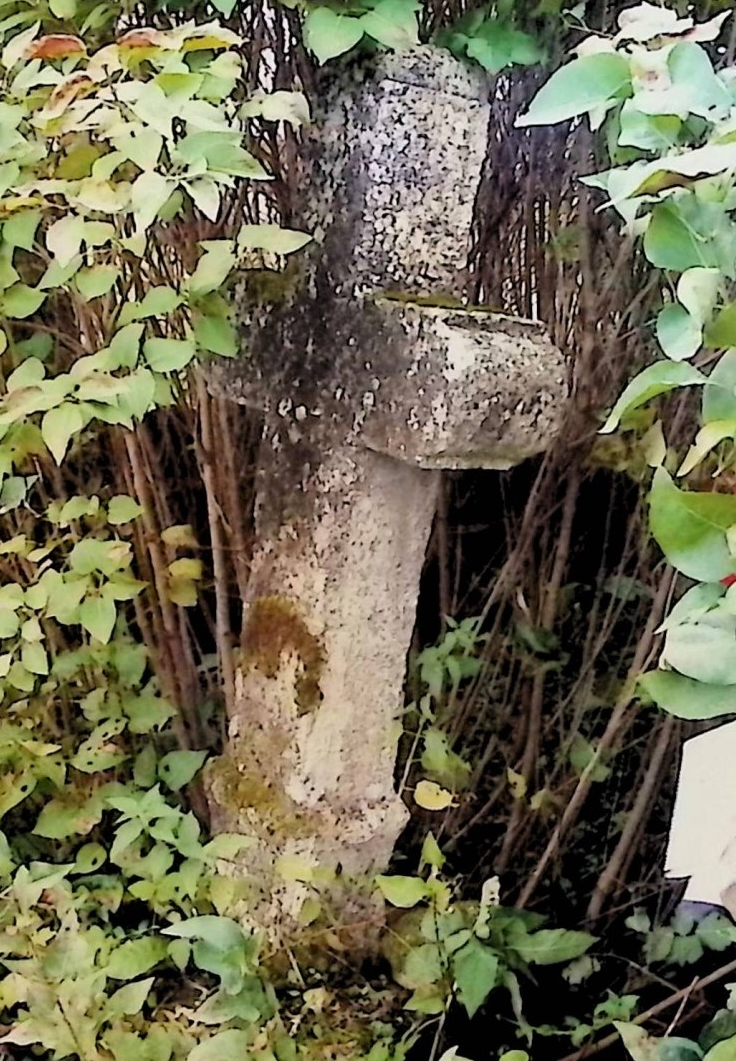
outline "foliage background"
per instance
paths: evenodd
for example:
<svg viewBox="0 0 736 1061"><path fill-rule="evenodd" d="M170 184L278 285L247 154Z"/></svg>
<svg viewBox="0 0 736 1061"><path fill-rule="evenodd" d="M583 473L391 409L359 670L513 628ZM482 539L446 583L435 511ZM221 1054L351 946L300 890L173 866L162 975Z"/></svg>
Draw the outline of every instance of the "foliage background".
<svg viewBox="0 0 736 1061"><path fill-rule="evenodd" d="M635 700L630 676L657 656L656 628L673 589L657 553L646 544L642 501L647 456L640 444L597 437L600 410L610 405L634 367L648 358L656 283L576 176L595 167L595 145L584 128L514 129L514 117L529 101L544 74L515 67L498 75L486 173L478 202L474 268L476 300L548 322L555 338L570 351L573 401L565 433L544 460L507 474L448 474L427 567L416 642L417 653L447 634L447 618L483 616L482 639L472 644L480 665L458 684L449 668L437 700L437 723L471 771L454 763L459 797L445 816L418 813L397 857L397 871L410 867L429 826L437 837L461 896L476 899L486 878L499 874L504 900L546 913L557 924L592 927L601 938L594 963L569 975L564 1000L550 1005L539 992L527 1016L534 1024L562 1026L565 1020L591 1021L591 998L639 993L642 1008L677 996L681 987L723 961L691 944L674 954L651 944L651 927L624 921L642 906L657 923L670 923L676 895L659 877L679 743L686 727ZM159 410L129 434L99 431L58 470L39 452L30 456L60 501L82 494L130 495L146 512L129 530L138 574L152 587L134 600L135 620L164 695L177 708L180 746L218 750L224 706L232 696L250 544L254 454L260 426L253 416L194 385L184 388L175 407ZM248 89L319 91L313 64L301 42L298 10L254 1L234 6L228 24L243 37ZM253 151L277 178L268 188L231 197L216 224L188 215L171 234L181 246L232 234L239 220L290 222L292 196L299 183L298 128L256 120ZM553 63L574 32L555 3L506 7L501 16L539 35ZM480 1036L511 1047L518 1040L508 1004L501 1002L477 1015L471 1029L453 1015L442 1033L471 1053ZM172 598L170 565L183 557L203 562L196 603L186 608ZM204 5L160 2L154 12L133 4L125 15L130 25L206 14ZM420 12L425 31L453 26L466 9L457 3L432 3ZM12 510L1 517L3 541L27 532L34 513ZM589 5L585 20L594 29L612 26L616 5ZM536 1052L557 1058L578 1045L560 1037L538 1038ZM399 770L410 786L438 771L405 759ZM679 1022L702 1015L711 996L692 991ZM2 582L23 578L22 559L0 556ZM71 330L62 310L43 324L60 336ZM166 248L160 247L148 280L167 275ZM690 414L684 399L671 415L685 430ZM684 923L665 938L694 938L695 926ZM425 690L420 669L408 697L417 701ZM189 797L202 818L206 812L195 782ZM601 760L597 771L581 777L595 749ZM340 1024L338 1004L327 1021Z"/></svg>

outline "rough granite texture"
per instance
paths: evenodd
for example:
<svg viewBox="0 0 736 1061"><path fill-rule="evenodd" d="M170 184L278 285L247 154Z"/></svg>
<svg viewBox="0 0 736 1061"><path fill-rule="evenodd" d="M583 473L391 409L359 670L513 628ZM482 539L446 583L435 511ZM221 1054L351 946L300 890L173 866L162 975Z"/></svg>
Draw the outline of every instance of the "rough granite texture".
<svg viewBox="0 0 736 1061"><path fill-rule="evenodd" d="M286 273L251 278L239 297L244 356L212 374L212 389L265 411L256 514L257 541L252 562L236 709L229 720L229 751L210 771L209 787L215 823L261 837L260 853L248 851L248 865L261 879L271 919L295 916L305 891L296 884L282 885L268 871L276 852L359 875L385 867L408 812L393 788L406 662L440 468L505 468L543 449L556 433L565 396L564 360L538 324L463 306L474 202L485 151L489 108L485 83L446 54L424 47L328 75L319 94L322 104L306 148L312 167L301 223L318 237L312 250L291 263Z"/></svg>

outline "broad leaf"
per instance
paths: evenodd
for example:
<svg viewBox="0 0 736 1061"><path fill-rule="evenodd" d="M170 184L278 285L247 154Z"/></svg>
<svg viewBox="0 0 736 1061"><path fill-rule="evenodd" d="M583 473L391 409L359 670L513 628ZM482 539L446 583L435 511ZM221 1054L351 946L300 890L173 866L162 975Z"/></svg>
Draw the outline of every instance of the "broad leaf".
<svg viewBox="0 0 736 1061"><path fill-rule="evenodd" d="M579 116L590 111L609 106L631 94L631 79L628 62L621 56L614 54L598 54L575 59L557 71L544 85L533 99L526 113L518 117L515 124L519 127L553 124Z"/></svg>
<svg viewBox="0 0 736 1061"><path fill-rule="evenodd" d="M650 698L663 710L676 717L691 720L705 720L726 715L736 715L736 685L721 686L703 683L673 672L657 670L643 675L639 680L639 684Z"/></svg>
<svg viewBox="0 0 736 1061"><path fill-rule="evenodd" d="M457 989L458 999L471 1018L475 1014L499 981L499 957L492 949L472 936L471 940L452 955L452 969Z"/></svg>
<svg viewBox="0 0 736 1061"><path fill-rule="evenodd" d="M405 876L386 876L380 875L376 877L376 882L385 899L392 905L401 908L412 908L427 897L427 886L420 878Z"/></svg>
<svg viewBox="0 0 736 1061"><path fill-rule="evenodd" d="M682 386L701 385L707 382L707 378L700 371L686 363L676 362L658 362L644 369L626 388L616 403L607 420L601 429L601 433L612 433L626 414L643 405L655 397Z"/></svg>
<svg viewBox="0 0 736 1061"><path fill-rule="evenodd" d="M730 574L736 569L736 562L729 551L726 533L736 522L736 496L716 493L688 492L679 489L661 467L655 472L650 498L650 527L652 534L670 563L682 574L699 581L716 582Z"/></svg>
<svg viewBox="0 0 736 1061"><path fill-rule="evenodd" d="M313 52L320 64L353 48L363 38L364 30L361 19L339 13L328 7L316 7L309 10L304 22L304 40L307 48Z"/></svg>

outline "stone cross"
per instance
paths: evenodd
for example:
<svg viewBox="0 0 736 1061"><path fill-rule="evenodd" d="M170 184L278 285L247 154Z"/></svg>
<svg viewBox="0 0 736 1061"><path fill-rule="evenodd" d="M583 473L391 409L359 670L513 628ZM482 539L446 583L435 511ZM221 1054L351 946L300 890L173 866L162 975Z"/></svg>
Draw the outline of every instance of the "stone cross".
<svg viewBox="0 0 736 1061"><path fill-rule="evenodd" d="M265 411L265 424L259 458L256 529L235 709L230 719L228 751L210 773L209 787L216 823L258 836L272 851L357 876L385 868L408 814L394 781L406 668L423 563L436 505L440 469L507 468L546 447L556 434L565 397L564 361L540 325L463 305L474 203L486 149L490 108L485 80L443 52L422 46L408 53L384 55L343 70L326 87L304 152L311 165L300 226L315 235L314 250L281 274L265 275L240 296L244 355L212 380L213 390Z"/></svg>

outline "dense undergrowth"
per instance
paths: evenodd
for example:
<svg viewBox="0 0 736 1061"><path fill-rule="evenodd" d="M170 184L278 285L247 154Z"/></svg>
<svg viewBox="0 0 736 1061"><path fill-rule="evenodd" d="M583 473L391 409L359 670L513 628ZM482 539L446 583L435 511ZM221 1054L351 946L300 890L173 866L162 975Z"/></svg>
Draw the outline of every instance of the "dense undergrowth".
<svg viewBox="0 0 736 1061"><path fill-rule="evenodd" d="M558 8L465 10L393 0L304 8L259 5L13 0L0 6L2 97L0 101L0 295L3 395L0 405L0 681L1 1045L10 1056L142 1061L367 1057L375 1061L437 1055L459 1043L472 1057L519 1050L554 1058L578 1049L654 1008L668 1026L693 977L727 967L736 929L716 912L699 921L675 910L657 876L678 727L638 701L630 679L651 660L668 587L644 543L642 497L651 449L638 422L624 454L592 444L596 416L650 342L640 325L659 296L608 224L588 216L578 187L532 188L541 175L525 155L490 187L498 201L479 215L478 298L549 320L557 339L575 350L575 414L560 448L539 466L492 480L458 478L436 531L433 575L439 606L425 603L422 622L431 633L416 660L399 781L426 796L390 873L376 882L389 910L379 953L365 965L320 906L318 887L304 909L300 945L288 951L248 920L248 886L228 871L249 837L210 835L199 771L219 746L224 711L234 694L240 616L250 543L251 465L259 424L206 392L203 364L238 349L227 288L235 271L278 265L309 238L285 227L300 124L308 119L311 57L325 61L353 47L401 47L421 32L500 77L499 100L534 83L521 69L559 50L549 28ZM579 173L593 150L577 129L559 140L560 156ZM673 1044L696 1056L734 1031L730 1009L699 1046ZM626 1044L651 1055L661 1048L629 1028ZM514 209L491 222L513 173ZM599 357L624 334L631 339L626 357ZM463 490L487 495L465 520ZM564 16L560 38L581 28L578 11ZM589 471L600 460L628 477ZM606 268L590 271L594 240ZM513 229L514 255L497 253ZM587 505L603 522L592 536ZM507 128L504 151L521 144Z"/></svg>

